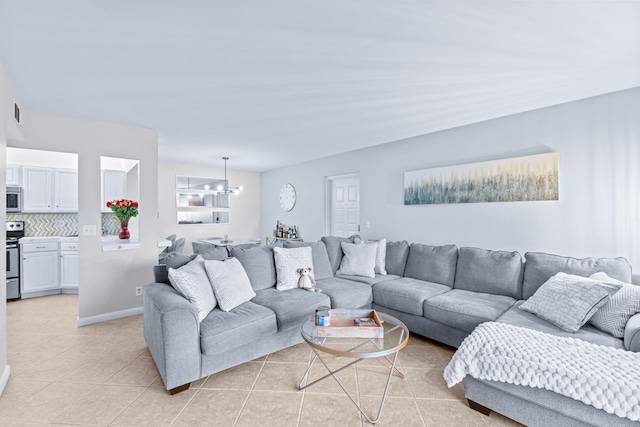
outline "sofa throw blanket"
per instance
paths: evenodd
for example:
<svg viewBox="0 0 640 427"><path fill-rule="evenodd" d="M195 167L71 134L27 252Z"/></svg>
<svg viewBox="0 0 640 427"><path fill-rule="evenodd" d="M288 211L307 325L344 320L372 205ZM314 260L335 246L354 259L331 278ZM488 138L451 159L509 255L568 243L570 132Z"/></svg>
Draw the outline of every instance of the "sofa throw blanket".
<svg viewBox="0 0 640 427"><path fill-rule="evenodd" d="M487 322L478 326L463 342L444 371L444 378L450 388L468 375L481 380L488 380L545 389L564 395L615 415L635 421L640 420L640 354L590 343L579 339L560 337L526 328L495 322Z"/></svg>

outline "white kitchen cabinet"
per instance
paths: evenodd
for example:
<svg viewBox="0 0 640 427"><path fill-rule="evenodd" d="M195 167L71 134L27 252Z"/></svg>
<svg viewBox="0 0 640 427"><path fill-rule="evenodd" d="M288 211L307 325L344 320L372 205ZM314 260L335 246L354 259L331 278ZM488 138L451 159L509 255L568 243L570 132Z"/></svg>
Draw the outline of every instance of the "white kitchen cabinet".
<svg viewBox="0 0 640 427"><path fill-rule="evenodd" d="M79 288L79 260L78 243L60 243L60 286L62 293L77 293Z"/></svg>
<svg viewBox="0 0 640 427"><path fill-rule="evenodd" d="M52 179L52 168L25 166L22 170L24 184L22 212L45 212L52 211L52 192L53 188Z"/></svg>
<svg viewBox="0 0 640 427"><path fill-rule="evenodd" d="M22 169L23 184L24 189L23 196L24 199L22 212L78 212L78 175L77 170L67 169L57 169L41 167L25 166Z"/></svg>
<svg viewBox="0 0 640 427"><path fill-rule="evenodd" d="M53 210L57 212L78 212L78 174L77 170L63 169L54 169L54 203Z"/></svg>
<svg viewBox="0 0 640 427"><path fill-rule="evenodd" d="M125 198L126 188L126 172L119 170L102 170L102 211L108 212L112 211L106 207L106 202Z"/></svg>
<svg viewBox="0 0 640 427"><path fill-rule="evenodd" d="M21 167L18 165L7 165L6 172L6 186L21 187L21 182L20 177Z"/></svg>
<svg viewBox="0 0 640 427"><path fill-rule="evenodd" d="M21 293L23 298L59 293L60 291L59 276L59 257L58 242L53 243L35 243L23 244L21 248L22 252L21 267Z"/></svg>

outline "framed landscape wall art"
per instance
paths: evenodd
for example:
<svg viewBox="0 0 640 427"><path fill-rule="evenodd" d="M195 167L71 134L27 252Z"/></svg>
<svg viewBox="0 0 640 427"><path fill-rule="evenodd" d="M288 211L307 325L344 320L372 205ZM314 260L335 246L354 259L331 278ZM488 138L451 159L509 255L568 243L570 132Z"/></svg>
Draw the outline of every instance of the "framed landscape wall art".
<svg viewBox="0 0 640 427"><path fill-rule="evenodd" d="M404 172L404 205L429 204L498 202L559 200L559 154L558 152L444 167Z"/></svg>

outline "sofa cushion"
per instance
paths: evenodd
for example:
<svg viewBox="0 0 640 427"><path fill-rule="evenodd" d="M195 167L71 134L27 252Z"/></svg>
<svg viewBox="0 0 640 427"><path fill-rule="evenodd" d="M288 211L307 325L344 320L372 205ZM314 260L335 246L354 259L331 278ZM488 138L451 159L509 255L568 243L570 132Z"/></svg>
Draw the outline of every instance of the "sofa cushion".
<svg viewBox="0 0 640 427"><path fill-rule="evenodd" d="M566 274L561 272L553 276L538 289L535 294L523 303L520 308L536 315L554 324L564 331L575 332L591 318L599 308L607 302L610 296L617 292L621 288L621 284L599 282L591 279L579 276Z"/></svg>
<svg viewBox="0 0 640 427"><path fill-rule="evenodd" d="M231 256L237 258L240 262L245 270L254 290L264 289L274 287L276 283L276 273L273 250L273 246L256 246L258 247L244 248L231 247L230 252Z"/></svg>
<svg viewBox="0 0 640 427"><path fill-rule="evenodd" d="M467 247L461 247L459 251L454 284L453 288L498 295L504 295L516 298L521 297L521 290L523 267L522 256L517 252L496 251Z"/></svg>
<svg viewBox="0 0 640 427"><path fill-rule="evenodd" d="M405 277L398 279L376 283L373 287L373 298L376 304L406 313L423 316L423 304L426 299L451 290L448 286Z"/></svg>
<svg viewBox="0 0 640 427"><path fill-rule="evenodd" d="M179 268L169 268L168 272L168 276L172 286L186 298L192 304L193 304L198 312L199 321L202 321L216 305L216 299L210 282L204 267L204 261L201 257L197 256L194 260Z"/></svg>
<svg viewBox="0 0 640 427"><path fill-rule="evenodd" d="M313 276L316 280L333 277L333 272L326 247L323 242L310 242L284 241L284 248L308 247L312 247L313 271Z"/></svg>
<svg viewBox="0 0 640 427"><path fill-rule="evenodd" d="M409 245L407 241L400 241L396 242L387 242L385 261L385 269L387 273L392 275L403 276L409 252Z"/></svg>
<svg viewBox="0 0 640 427"><path fill-rule="evenodd" d="M631 283L631 267L625 258L587 258L579 259L543 253L533 252L527 252L525 255L525 261L523 288L523 299L527 299L533 295L542 284L546 282L549 278L560 272L586 277L597 272L603 272L613 278L626 283Z"/></svg>
<svg viewBox="0 0 640 427"><path fill-rule="evenodd" d="M224 260L230 256L228 252L227 247L218 247L212 246L206 250L199 253L200 256L205 260Z"/></svg>
<svg viewBox="0 0 640 427"><path fill-rule="evenodd" d="M201 322L200 337L202 353L206 355L214 355L247 345L266 336L274 334L277 330L277 324L275 314L267 308L249 301L242 304L227 313L217 308L210 312L208 316Z"/></svg>
<svg viewBox="0 0 640 427"><path fill-rule="evenodd" d="M412 243L410 247L405 270L404 276L416 279L445 285L453 287L458 256L458 251L456 245L434 246Z"/></svg>
<svg viewBox="0 0 640 427"><path fill-rule="evenodd" d="M368 284L368 285L372 286L377 283L387 281L394 280L400 278L401 276L387 274L387 275L376 274L374 278L367 277L361 276L350 276L336 275L335 277L352 281L355 281Z"/></svg>
<svg viewBox="0 0 640 427"><path fill-rule="evenodd" d="M214 292L216 299L221 310L225 311L229 311L243 303L249 301L256 295L252 288L248 277L240 262L235 258L230 258L224 261L212 260L204 261L204 266Z"/></svg>
<svg viewBox="0 0 640 427"><path fill-rule="evenodd" d="M299 288L282 291L279 291L274 288L270 288L257 291L256 296L251 301L268 308L275 313L279 331L295 328L299 327L304 318L312 314L317 307L322 306L330 306L330 300L328 296L323 293L311 292Z"/></svg>
<svg viewBox="0 0 640 427"><path fill-rule="evenodd" d="M350 243L354 243L355 239L361 236L355 235L347 238L332 236L325 236L321 238L322 241L325 245L328 255L332 270L332 274L336 272L340 266L341 261L343 256L341 245L342 242Z"/></svg>
<svg viewBox="0 0 640 427"><path fill-rule="evenodd" d="M343 253L343 257L341 261L340 267L335 274L350 276L361 276L375 278L375 268L377 248L377 243L363 243L359 244L342 242L341 246Z"/></svg>
<svg viewBox="0 0 640 427"><path fill-rule="evenodd" d="M518 308L525 301L518 301L500 317L496 321L529 328L559 336L576 338L581 339L597 344L618 348L624 348L623 340L614 337L609 334L599 330L591 325L587 324L574 333L563 331L551 323L539 318L535 315Z"/></svg>
<svg viewBox="0 0 640 427"><path fill-rule="evenodd" d="M424 317L437 322L462 330L470 332L481 323L495 320L509 309L517 300L508 296L477 292L459 289L454 289L448 292L435 296L424 301Z"/></svg>
<svg viewBox="0 0 640 427"><path fill-rule="evenodd" d="M309 247L287 248L274 247L274 256L276 269L277 281L276 288L279 290L284 290L297 288L301 276L299 270L305 268L313 268L312 249Z"/></svg>
<svg viewBox="0 0 640 427"><path fill-rule="evenodd" d="M358 308L371 305L373 299L371 286L365 283L334 277L331 278L323 279L317 281L316 286L321 289L323 293L330 297L331 303L330 307L335 308Z"/></svg>

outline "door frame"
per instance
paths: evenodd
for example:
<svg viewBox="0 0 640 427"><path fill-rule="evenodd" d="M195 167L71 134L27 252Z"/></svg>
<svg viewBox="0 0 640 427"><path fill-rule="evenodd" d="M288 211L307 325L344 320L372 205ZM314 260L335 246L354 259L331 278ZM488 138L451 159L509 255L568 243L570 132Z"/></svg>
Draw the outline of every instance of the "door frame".
<svg viewBox="0 0 640 427"><path fill-rule="evenodd" d="M324 219L323 236L329 236L331 231L331 191L332 181L340 179L355 178L360 178L360 172L352 172L343 174L327 176L325 178L325 212ZM360 195L358 196L359 210L360 210L361 203L360 200Z"/></svg>

